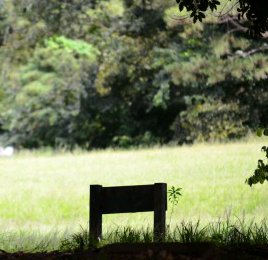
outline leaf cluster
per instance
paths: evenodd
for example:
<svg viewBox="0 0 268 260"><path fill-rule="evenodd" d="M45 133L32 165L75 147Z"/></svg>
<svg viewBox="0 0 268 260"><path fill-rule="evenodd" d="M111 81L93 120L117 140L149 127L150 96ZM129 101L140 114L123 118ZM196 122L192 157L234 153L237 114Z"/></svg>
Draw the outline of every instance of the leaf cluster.
<svg viewBox="0 0 268 260"><path fill-rule="evenodd" d="M265 163L264 160L258 160L258 165L256 170L255 168L254 174L246 180L246 183L250 186L254 185L258 183L263 184L265 180L268 181L268 148L267 146L263 146L261 149L261 151L265 153L266 161ZM260 138L263 135L268 136L268 128L260 128L257 130L257 134Z"/></svg>
<svg viewBox="0 0 268 260"><path fill-rule="evenodd" d="M177 188L173 186L168 190L168 199L173 205L177 205L178 203L179 197L182 196L181 192L182 188Z"/></svg>
<svg viewBox="0 0 268 260"><path fill-rule="evenodd" d="M193 20L194 23L196 23L198 19L201 23L206 16L204 12L208 10L209 9L212 11L216 10L218 5L220 5L220 2L217 0L195 0L191 1L187 0L176 0L177 3L180 11L183 11L184 7L188 12L192 12L190 14L190 16Z"/></svg>
<svg viewBox="0 0 268 260"><path fill-rule="evenodd" d="M253 176L249 177L246 181L246 183L250 186L251 186L258 183L263 184L266 179L268 182L268 165L266 162L265 164L263 160L258 160L258 164L257 169L255 169ZM266 157L268 160L268 147L264 146L262 147L262 151L266 153Z"/></svg>
<svg viewBox="0 0 268 260"><path fill-rule="evenodd" d="M250 22L248 26L248 34L254 37L259 37L268 30L268 15L266 11L267 6L267 2L264 0L259 1L249 0L238 0L236 6L237 4L238 19L246 18ZM198 20L201 22L206 17L205 12L209 10L214 11L220 6L220 1L216 0L176 0L180 11L182 11L185 7L188 12L191 12L190 16L193 20L194 24Z"/></svg>

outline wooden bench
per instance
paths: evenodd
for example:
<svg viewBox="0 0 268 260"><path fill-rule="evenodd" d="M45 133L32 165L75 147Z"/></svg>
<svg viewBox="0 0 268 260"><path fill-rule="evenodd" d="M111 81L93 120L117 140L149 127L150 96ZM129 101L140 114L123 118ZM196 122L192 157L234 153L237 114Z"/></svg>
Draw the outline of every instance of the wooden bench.
<svg viewBox="0 0 268 260"><path fill-rule="evenodd" d="M167 183L156 183L152 185L123 186L107 187L103 187L100 185L90 185L90 212L89 229L90 239L97 241L101 239L102 235L102 214L125 213L154 211L154 241L158 241L165 236L167 201Z"/></svg>

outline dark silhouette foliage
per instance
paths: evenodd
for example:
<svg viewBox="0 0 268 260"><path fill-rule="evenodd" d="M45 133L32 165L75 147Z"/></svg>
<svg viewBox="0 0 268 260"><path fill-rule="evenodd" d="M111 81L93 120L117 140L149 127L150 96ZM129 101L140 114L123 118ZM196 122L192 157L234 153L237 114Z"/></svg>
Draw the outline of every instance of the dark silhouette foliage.
<svg viewBox="0 0 268 260"><path fill-rule="evenodd" d="M267 1L263 0L258 1L252 0L237 0L236 5L239 19L245 18L249 21L248 25L248 31L250 35L255 37L259 37L268 30L268 18L267 5ZM211 0L175 0L178 4L180 12L186 7L186 10L191 12L190 17L192 17L194 23L198 20L201 22L206 16L205 12L208 10L216 11L218 6L225 1Z"/></svg>

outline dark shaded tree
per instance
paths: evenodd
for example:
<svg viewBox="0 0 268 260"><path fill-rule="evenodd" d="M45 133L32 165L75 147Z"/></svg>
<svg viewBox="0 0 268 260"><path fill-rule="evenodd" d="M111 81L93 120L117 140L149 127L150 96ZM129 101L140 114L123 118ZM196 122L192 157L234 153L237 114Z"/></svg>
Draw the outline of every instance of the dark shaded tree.
<svg viewBox="0 0 268 260"><path fill-rule="evenodd" d="M268 63L265 40L249 39L247 34L240 32L236 26L228 28L229 18L236 23L240 21L231 17L217 21L211 19L204 23L198 23L197 26L174 19L168 19L169 10L178 11L174 0L167 1L155 0L107 0L97 1L94 5L89 1L82 0L62 1L55 0L25 1L11 0L5 2L4 23L0 23L1 35L3 44L0 50L1 69L0 86L0 119L1 137L5 136L7 143L22 147L32 148L45 146L73 148L77 146L87 149L114 146L126 147L162 143L192 143L196 141L226 140L243 136L257 125L267 124L266 114L268 101L267 88Z"/></svg>

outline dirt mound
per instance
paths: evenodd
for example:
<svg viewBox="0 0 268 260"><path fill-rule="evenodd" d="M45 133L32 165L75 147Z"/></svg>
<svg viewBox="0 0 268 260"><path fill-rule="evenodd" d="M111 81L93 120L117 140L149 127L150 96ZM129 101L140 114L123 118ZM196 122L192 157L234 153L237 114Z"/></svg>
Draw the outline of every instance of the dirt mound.
<svg viewBox="0 0 268 260"><path fill-rule="evenodd" d="M112 244L86 252L68 253L55 252L45 253L14 253L12 254L0 251L0 260L21 259L25 260L36 259L75 259L117 259L121 260L134 259L167 259L171 260L175 259L184 260L193 259L191 260L204 259L209 259L213 260L222 259L255 259L268 259L268 246L255 246L243 245L228 247L227 246L221 247L216 246L210 243L193 243L189 244L175 243L139 243L131 244L124 243L120 244Z"/></svg>

